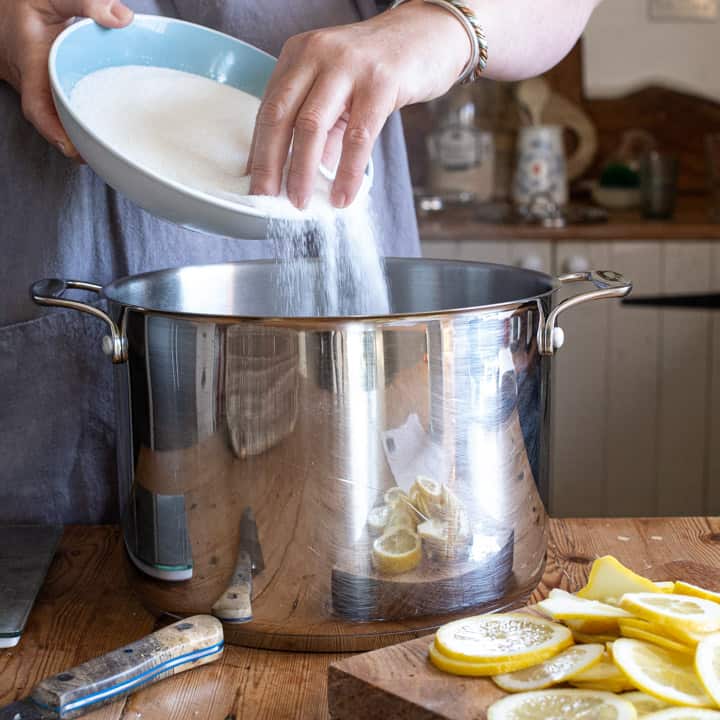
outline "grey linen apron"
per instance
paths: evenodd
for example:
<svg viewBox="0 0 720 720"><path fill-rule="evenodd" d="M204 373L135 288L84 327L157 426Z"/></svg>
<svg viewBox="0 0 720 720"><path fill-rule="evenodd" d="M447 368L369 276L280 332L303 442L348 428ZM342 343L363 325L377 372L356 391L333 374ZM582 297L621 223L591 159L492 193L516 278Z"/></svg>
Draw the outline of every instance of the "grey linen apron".
<svg viewBox="0 0 720 720"><path fill-rule="evenodd" d="M66 160L23 119L17 94L0 81L0 244L3 270L0 276L0 522L57 523L107 522L117 520L112 365L100 352L103 323L80 313L38 308L29 300L28 287L36 278L56 277L105 283L122 276L165 267L271 256L270 244L263 241L239 241L199 234L154 218L108 187L89 169ZM240 38L277 55L288 36L310 29L355 21L376 11L372 0L142 0L127 1L134 10L177 17L210 26ZM419 251L404 142L399 118L393 115L388 122L374 150L375 173L374 204L385 255L414 255Z"/></svg>

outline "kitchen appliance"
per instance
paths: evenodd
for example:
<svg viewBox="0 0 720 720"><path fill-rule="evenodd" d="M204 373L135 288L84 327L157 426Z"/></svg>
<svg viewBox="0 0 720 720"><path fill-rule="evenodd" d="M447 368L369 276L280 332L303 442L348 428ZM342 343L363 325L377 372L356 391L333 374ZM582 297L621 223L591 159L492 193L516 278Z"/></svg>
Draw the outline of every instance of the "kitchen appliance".
<svg viewBox="0 0 720 720"><path fill-rule="evenodd" d="M19 641L38 592L44 580L54 555L62 533L62 526L42 526L19 525L0 527L0 648L16 646Z"/></svg>
<svg viewBox="0 0 720 720"><path fill-rule="evenodd" d="M56 720L79 717L106 704L123 698L140 688L189 669L210 663L221 656L224 644L222 626L217 619L207 616L196 616L181 620L137 641L54 676L42 680L33 690L30 696L0 709L0 720Z"/></svg>
<svg viewBox="0 0 720 720"><path fill-rule="evenodd" d="M455 613L508 606L526 598L541 577L545 554L545 510L549 465L550 360L564 338L556 322L562 311L588 301L627 295L632 285L612 271L574 273L555 279L542 273L485 263L395 258L385 260L392 312L380 317L282 317L277 288L283 265L268 260L177 268L128 277L103 286L80 281L42 280L30 290L36 303L92 313L109 327L103 348L116 365L118 471L124 536L135 588L149 609L183 615L209 611L235 582L251 593L251 608L242 600L242 622L225 624L225 638L246 645L299 650L370 649L434 627ZM306 260L304 293L320 293L324 284L316 261ZM557 288L574 282L590 282L595 287L553 306ZM65 297L68 290L86 290L107 299L109 310ZM377 518L398 502L407 503L396 527L376 528ZM248 507L256 528L247 529ZM398 540L418 542L409 550Z"/></svg>

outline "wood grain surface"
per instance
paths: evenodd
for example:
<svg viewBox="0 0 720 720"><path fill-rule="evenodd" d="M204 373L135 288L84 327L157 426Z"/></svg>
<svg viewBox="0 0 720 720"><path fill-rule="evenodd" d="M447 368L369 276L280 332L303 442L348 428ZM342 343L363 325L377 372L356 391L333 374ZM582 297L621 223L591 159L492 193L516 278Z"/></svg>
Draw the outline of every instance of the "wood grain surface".
<svg viewBox="0 0 720 720"><path fill-rule="evenodd" d="M636 571L656 580L681 579L720 591L720 519L684 518L635 520L629 519L552 521L545 577L532 598L538 601L556 586L573 592L584 584L590 564L598 556L611 554ZM427 648L433 636L428 636L383 649L348 658L330 666L328 696L331 716L339 720L363 720L367 718L391 717L398 720L485 720L487 707L505 694L488 679L459 677L438 671L427 661Z"/></svg>
<svg viewBox="0 0 720 720"><path fill-rule="evenodd" d="M40 680L133 641L156 629L155 620L132 594L123 570L122 547L116 527L68 527L19 646L0 652L0 707L27 695ZM343 658L338 654L319 654L261 651L229 646L217 662L168 679L121 702L100 709L86 716L92 720L203 720L297 719L322 720L328 719L327 690L328 665ZM537 602L553 587L576 589L586 578L591 560L610 552L635 569L656 578L682 577L720 589L720 519L675 518L671 519L554 520L549 523L548 563L543 580L532 598ZM379 717L366 710L363 719ZM406 670L404 662L396 667Z"/></svg>

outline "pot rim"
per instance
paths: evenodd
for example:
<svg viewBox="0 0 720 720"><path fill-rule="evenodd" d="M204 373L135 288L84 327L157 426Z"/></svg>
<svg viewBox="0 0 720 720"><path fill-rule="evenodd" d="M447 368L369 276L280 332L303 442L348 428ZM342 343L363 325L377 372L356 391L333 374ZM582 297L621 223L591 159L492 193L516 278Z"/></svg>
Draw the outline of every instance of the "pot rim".
<svg viewBox="0 0 720 720"><path fill-rule="evenodd" d="M170 267L121 277L102 287L101 295L109 301L125 309L149 315L167 317L210 320L224 322L249 322L278 325L334 325L352 323L380 323L387 324L418 319L460 315L470 313L508 311L516 310L528 305L536 306L540 300L551 297L559 288L561 284L557 279L543 272L496 263L478 261L430 258L388 256L382 260L402 263L421 261L425 264L443 263L452 265L497 267L530 277L547 281L549 290L539 294L491 304L401 313L390 313L378 315L312 316L234 315L218 315L210 313L165 310L128 303L113 297L112 293L119 290L122 284L189 268L203 268L240 265L268 265L278 263L273 259L262 259Z"/></svg>

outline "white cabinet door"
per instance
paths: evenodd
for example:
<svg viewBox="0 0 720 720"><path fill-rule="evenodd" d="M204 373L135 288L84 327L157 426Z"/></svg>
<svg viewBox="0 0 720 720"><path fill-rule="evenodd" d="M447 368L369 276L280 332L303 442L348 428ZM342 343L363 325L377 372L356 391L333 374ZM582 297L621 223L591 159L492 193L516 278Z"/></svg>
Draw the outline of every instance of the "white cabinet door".
<svg viewBox="0 0 720 720"><path fill-rule="evenodd" d="M555 515L643 515L710 514L720 509L720 318L705 311L624 306L616 301L605 301L564 313L559 324L566 330L566 344L554 359L551 509ZM708 242L619 242L611 243L559 244L556 269L562 273L569 258L586 258L591 266L618 270L634 282L634 294L704 292L713 287L720 289L719 248Z"/></svg>
<svg viewBox="0 0 720 720"><path fill-rule="evenodd" d="M553 244L549 241L481 241L469 239L455 240L429 240L421 242L423 256L428 258L457 259L488 262L523 267L544 272L551 274L553 265L552 256Z"/></svg>

